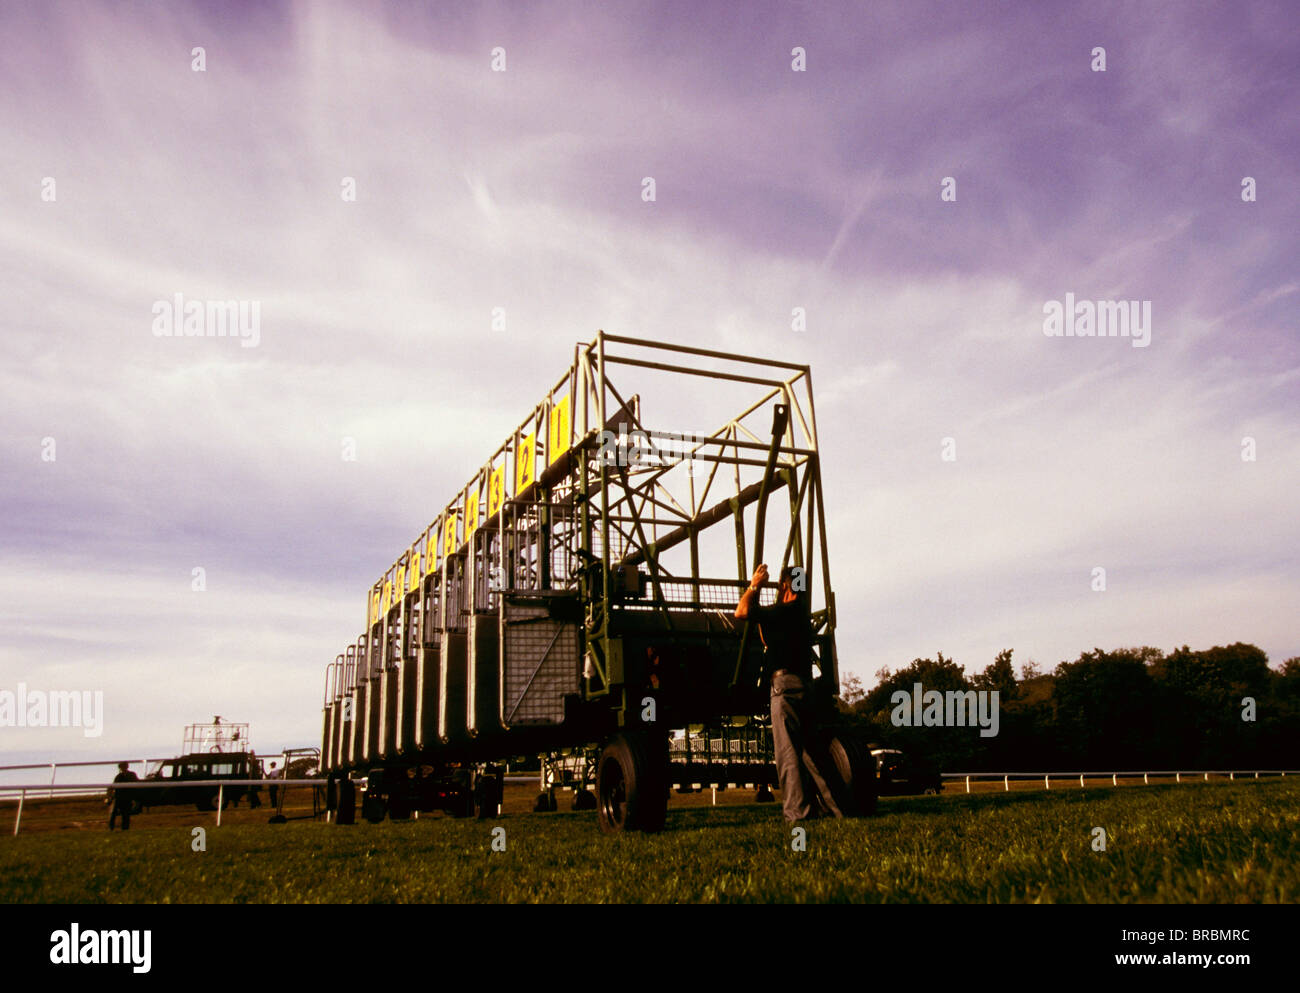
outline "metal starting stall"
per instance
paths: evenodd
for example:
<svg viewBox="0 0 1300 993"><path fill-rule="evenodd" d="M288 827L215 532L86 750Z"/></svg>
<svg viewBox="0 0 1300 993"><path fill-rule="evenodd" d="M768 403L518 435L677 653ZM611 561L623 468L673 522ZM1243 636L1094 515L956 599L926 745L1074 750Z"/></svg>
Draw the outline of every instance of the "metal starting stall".
<svg viewBox="0 0 1300 993"><path fill-rule="evenodd" d="M838 691L835 621L810 370L799 364L605 334L575 349L571 366L369 591L364 631L326 668L321 766L336 784L345 776L367 776L362 814L372 820L440 809L459 816L491 816L499 810L503 762L534 754L543 758L538 809L555 809L558 789L572 789L575 809L596 808L602 831L661 828L671 787L775 784L761 638L733 613L756 565L791 566L806 596L816 695L828 704ZM874 763L864 744L841 730L830 751L864 813L875 808ZM762 590L761 603L773 602L775 586Z"/></svg>

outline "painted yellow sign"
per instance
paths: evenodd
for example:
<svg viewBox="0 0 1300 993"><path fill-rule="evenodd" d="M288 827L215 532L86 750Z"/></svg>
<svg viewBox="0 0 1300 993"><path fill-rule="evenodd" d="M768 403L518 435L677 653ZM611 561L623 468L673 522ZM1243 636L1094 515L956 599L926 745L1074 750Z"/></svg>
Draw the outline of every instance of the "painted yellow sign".
<svg viewBox="0 0 1300 993"><path fill-rule="evenodd" d="M426 539L426 570L428 574L436 571L438 542L438 534L436 528L431 528Z"/></svg>
<svg viewBox="0 0 1300 993"><path fill-rule="evenodd" d="M553 405L550 413L547 452L547 464L552 464L569 450L570 444L570 399L568 395Z"/></svg>
<svg viewBox="0 0 1300 993"><path fill-rule="evenodd" d="M489 477L488 496L488 516L494 518L504 501L504 491L505 463L492 470Z"/></svg>
<svg viewBox="0 0 1300 993"><path fill-rule="evenodd" d="M443 553L445 557L455 553L457 546L457 514L453 512L448 514L444 527L444 532Z"/></svg>
<svg viewBox="0 0 1300 993"><path fill-rule="evenodd" d="M383 593L381 603L381 616L386 615L390 609L392 592L392 582L386 579L383 585Z"/></svg>
<svg viewBox="0 0 1300 993"><path fill-rule="evenodd" d="M374 589L371 594L369 615L368 620L368 626L376 623L380 613L380 590Z"/></svg>
<svg viewBox="0 0 1300 993"><path fill-rule="evenodd" d="M477 478L467 491L465 533L465 538L468 542L479 524L479 513L480 509Z"/></svg>
<svg viewBox="0 0 1300 993"><path fill-rule="evenodd" d="M535 481L536 437L535 432L520 439L519 445L516 451L516 484L515 493L520 494Z"/></svg>
<svg viewBox="0 0 1300 993"><path fill-rule="evenodd" d="M418 590L421 576L421 557L418 546L412 546L410 553L410 563L408 583L408 592L413 592Z"/></svg>

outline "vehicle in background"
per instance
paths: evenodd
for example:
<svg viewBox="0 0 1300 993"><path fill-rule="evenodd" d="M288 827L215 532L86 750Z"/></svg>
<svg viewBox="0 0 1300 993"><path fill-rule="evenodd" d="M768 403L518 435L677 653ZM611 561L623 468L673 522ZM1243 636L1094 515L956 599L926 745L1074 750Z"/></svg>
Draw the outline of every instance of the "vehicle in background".
<svg viewBox="0 0 1300 993"><path fill-rule="evenodd" d="M871 752L876 761L878 789L879 795L937 794L943 790L943 782L939 770L926 760L905 754L902 750L872 745Z"/></svg>
<svg viewBox="0 0 1300 993"><path fill-rule="evenodd" d="M234 805L247 796L252 807L260 806L260 787L232 786L191 786L186 783L228 779L238 781L263 778L262 762L251 749L247 724L223 723L218 715L212 724L186 726L181 756L153 762L143 781L154 786L131 791L138 796L136 803L142 808L194 804L199 811L215 811L219 794L224 808Z"/></svg>

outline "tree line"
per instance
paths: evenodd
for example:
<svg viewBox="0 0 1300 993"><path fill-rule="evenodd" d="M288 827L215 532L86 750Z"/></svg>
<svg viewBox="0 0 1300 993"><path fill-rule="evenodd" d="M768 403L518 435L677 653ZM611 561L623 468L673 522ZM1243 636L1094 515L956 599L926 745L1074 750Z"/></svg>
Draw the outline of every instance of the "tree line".
<svg viewBox="0 0 1300 993"><path fill-rule="evenodd" d="M1184 646L1168 654L1151 647L1088 651L1047 673L1030 662L1016 674L1010 649L1002 650L984 671L968 677L963 667L939 653L935 659L919 658L895 673L886 667L877 672L879 685L867 692L855 676L844 678L837 706L846 719L869 728L880 745L899 748L946 771L1061 771L1285 769L1300 769L1300 657L1289 658L1279 669L1270 668L1266 654L1255 645L1239 643L1196 651ZM981 737L977 726L897 726L896 692L910 695L918 682L925 691L998 691L999 729L995 737Z"/></svg>

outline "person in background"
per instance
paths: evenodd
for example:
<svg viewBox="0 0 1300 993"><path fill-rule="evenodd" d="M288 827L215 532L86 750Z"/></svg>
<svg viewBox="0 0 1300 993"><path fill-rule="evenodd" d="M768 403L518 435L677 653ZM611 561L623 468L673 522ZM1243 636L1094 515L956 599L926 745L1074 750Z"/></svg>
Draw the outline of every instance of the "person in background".
<svg viewBox="0 0 1300 993"><path fill-rule="evenodd" d="M247 773L249 779L255 780L264 778L262 772L262 763L253 752L249 752ZM261 805L260 793L261 785L251 785L248 789L249 804L251 809L258 809Z"/></svg>
<svg viewBox="0 0 1300 993"><path fill-rule="evenodd" d="M112 790L112 807L109 824L109 831L115 830L115 822L120 813L122 821L122 830L128 830L130 826L130 820L132 805L132 791L126 790ZM114 778L113 783L121 783L138 782L139 778L136 773L130 771L127 762L120 762L118 766L119 772Z"/></svg>

